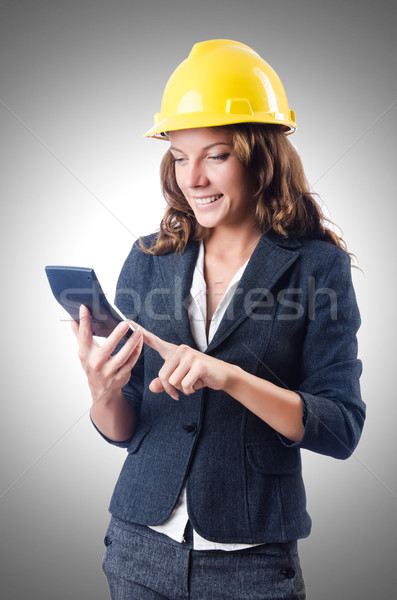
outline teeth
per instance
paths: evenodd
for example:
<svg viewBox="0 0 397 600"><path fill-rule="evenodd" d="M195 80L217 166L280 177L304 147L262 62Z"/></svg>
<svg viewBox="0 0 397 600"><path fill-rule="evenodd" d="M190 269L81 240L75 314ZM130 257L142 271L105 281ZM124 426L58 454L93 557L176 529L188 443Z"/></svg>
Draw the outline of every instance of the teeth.
<svg viewBox="0 0 397 600"><path fill-rule="evenodd" d="M197 204L201 205L204 204L208 204L213 202L220 198L222 195L223 194L218 194L220 195L217 195L205 198L197 198L195 199L197 203Z"/></svg>

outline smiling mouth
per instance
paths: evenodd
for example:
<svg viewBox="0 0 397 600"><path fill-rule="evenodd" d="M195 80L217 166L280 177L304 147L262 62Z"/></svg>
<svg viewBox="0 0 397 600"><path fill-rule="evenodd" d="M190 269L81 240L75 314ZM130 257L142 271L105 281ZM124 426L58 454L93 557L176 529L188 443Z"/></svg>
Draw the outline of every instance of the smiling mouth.
<svg viewBox="0 0 397 600"><path fill-rule="evenodd" d="M223 195L224 194L217 194L219 195L215 195L203 198L194 198L195 202L199 205L203 205L210 204L220 199Z"/></svg>

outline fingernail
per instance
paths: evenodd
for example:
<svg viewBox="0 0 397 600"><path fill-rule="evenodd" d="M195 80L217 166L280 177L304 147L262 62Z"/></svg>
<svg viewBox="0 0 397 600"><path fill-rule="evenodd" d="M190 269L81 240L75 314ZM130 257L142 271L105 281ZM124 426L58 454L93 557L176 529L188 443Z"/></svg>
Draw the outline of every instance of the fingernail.
<svg viewBox="0 0 397 600"><path fill-rule="evenodd" d="M140 327L137 327L134 332L133 335L134 338L139 339L141 337L142 333L142 331Z"/></svg>

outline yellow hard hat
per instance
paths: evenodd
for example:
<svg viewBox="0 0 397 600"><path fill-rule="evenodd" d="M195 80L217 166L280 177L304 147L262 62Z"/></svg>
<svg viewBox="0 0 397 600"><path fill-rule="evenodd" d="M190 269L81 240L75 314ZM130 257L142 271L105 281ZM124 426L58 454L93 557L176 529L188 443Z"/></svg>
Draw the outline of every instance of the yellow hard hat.
<svg viewBox="0 0 397 600"><path fill-rule="evenodd" d="M161 112L154 115L154 126L143 136L168 139L167 132L182 129L216 126L239 123L266 123L283 125L286 135L296 130L295 112L290 110L284 88L278 76L271 66L251 48L237 41L220 39L201 42L194 45L187 59L178 66L168 81L162 99Z"/></svg>

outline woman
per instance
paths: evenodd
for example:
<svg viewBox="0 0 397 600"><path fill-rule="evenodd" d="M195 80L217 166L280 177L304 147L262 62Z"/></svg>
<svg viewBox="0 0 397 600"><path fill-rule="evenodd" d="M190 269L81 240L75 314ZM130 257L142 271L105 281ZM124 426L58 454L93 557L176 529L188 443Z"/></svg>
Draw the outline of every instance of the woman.
<svg viewBox="0 0 397 600"><path fill-rule="evenodd" d="M99 348L92 339L87 310L81 307L80 326L73 324L79 343L79 354L93 395L92 421L103 437L129 451L110 504L111 520L105 540L107 547L103 565L113 599L141 598L242 599L303 599L305 594L296 541L309 535L311 522L306 510L299 449L304 448L338 458L348 458L359 441L366 410L360 396L356 335L360 320L350 274L350 258L341 239L325 225L325 218L308 189L300 159L286 136L297 127L278 76L252 49L231 40L215 40L194 45L188 59L173 73L164 92L161 115L155 116L155 125L146 135L171 140L160 170L167 207L159 232L136 242L123 267L117 287L116 304L135 326L135 333L123 344L129 322L121 324Z"/></svg>

